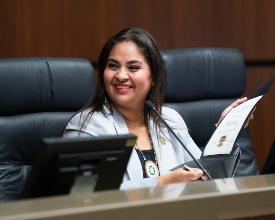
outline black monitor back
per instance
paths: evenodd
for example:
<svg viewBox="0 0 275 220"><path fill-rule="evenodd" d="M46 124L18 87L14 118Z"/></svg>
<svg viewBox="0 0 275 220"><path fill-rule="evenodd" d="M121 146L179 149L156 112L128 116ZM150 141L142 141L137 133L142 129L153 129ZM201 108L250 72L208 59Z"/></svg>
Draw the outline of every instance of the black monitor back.
<svg viewBox="0 0 275 220"><path fill-rule="evenodd" d="M134 135L124 135L77 138L43 138L41 146L41 150L38 154L34 163L28 179L24 188L22 198L40 197L69 194L77 177L82 176L91 176L96 182L94 187L92 190L97 191L115 189L119 189L125 171L136 139Z"/></svg>

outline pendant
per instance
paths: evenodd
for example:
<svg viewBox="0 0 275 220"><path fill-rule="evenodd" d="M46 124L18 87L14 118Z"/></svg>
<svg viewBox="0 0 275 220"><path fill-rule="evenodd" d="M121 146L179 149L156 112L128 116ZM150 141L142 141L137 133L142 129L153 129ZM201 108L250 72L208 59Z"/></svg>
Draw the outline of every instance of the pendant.
<svg viewBox="0 0 275 220"><path fill-rule="evenodd" d="M156 163L151 160L146 160L145 165L145 170L146 174L148 177L149 178L154 177L158 177L159 175L159 170L156 164Z"/></svg>
<svg viewBox="0 0 275 220"><path fill-rule="evenodd" d="M166 141L164 137L160 137L160 140L163 145L167 144L166 143Z"/></svg>

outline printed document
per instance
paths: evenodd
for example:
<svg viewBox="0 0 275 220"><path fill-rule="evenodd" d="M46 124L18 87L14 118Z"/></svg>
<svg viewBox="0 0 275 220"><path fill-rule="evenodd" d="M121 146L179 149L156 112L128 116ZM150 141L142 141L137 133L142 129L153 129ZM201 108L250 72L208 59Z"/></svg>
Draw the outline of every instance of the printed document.
<svg viewBox="0 0 275 220"><path fill-rule="evenodd" d="M212 155L225 154L230 154L238 135L243 128L246 122L249 118L252 111L257 103L262 97L262 95L251 99L250 99L236 107L231 110L223 119L220 123L207 144L204 152L204 156Z"/></svg>

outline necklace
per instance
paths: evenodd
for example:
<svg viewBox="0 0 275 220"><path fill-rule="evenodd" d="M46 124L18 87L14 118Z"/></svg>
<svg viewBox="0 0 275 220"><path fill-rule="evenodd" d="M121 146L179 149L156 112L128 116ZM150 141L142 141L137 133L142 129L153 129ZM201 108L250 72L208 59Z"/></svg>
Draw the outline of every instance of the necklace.
<svg viewBox="0 0 275 220"><path fill-rule="evenodd" d="M158 177L159 176L159 172L158 163L152 140L149 128L147 122L146 125L149 137L152 147L154 154L154 161L152 160L147 160L145 156L140 148L137 143L135 143L135 147L141 154L143 158L145 163L144 166L145 172L148 178L154 177Z"/></svg>
<svg viewBox="0 0 275 220"><path fill-rule="evenodd" d="M137 143L135 143L135 148L139 151L143 158L145 163L144 166L145 172L148 178L154 177L158 177L160 175L159 171L157 158L156 155L154 148L153 143L150 132L148 125L148 123L146 120L146 125L149 137L152 147L154 154L154 161L150 160L147 160L141 149L139 147ZM112 109L106 98L105 99L104 105L107 107L108 110L112 112Z"/></svg>

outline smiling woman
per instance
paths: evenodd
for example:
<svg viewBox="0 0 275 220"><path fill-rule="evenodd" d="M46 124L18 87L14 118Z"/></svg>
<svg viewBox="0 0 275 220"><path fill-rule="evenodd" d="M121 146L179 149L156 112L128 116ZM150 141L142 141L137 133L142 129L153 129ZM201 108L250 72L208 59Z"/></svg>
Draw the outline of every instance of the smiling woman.
<svg viewBox="0 0 275 220"><path fill-rule="evenodd" d="M129 109L130 108L143 113L144 105L147 96L149 92L153 85L151 74L150 67L148 63L143 55L135 43L128 41L116 44L111 51L109 57L107 65L104 71L104 79L105 87L109 97L112 101L113 106L120 112L124 109Z"/></svg>
<svg viewBox="0 0 275 220"><path fill-rule="evenodd" d="M203 171L196 168L192 168L193 173L181 168L174 171L169 171L173 168L192 159L192 158L170 132L165 127L156 114L152 114L145 107L146 100L150 100L155 106L166 122L170 125L186 147L196 158L200 158L201 152L190 136L184 121L178 113L174 110L163 106L165 87L165 80L164 65L158 48L155 41L150 34L143 30L138 28L129 28L121 31L109 39L102 49L99 59L98 66L98 80L96 90L93 96L89 101L68 123L63 133L63 137L77 137L127 134L132 133L138 137L122 181L120 189L140 188L179 182L195 181L203 176ZM226 109L233 109L233 105ZM244 100L239 100L239 104Z"/></svg>

